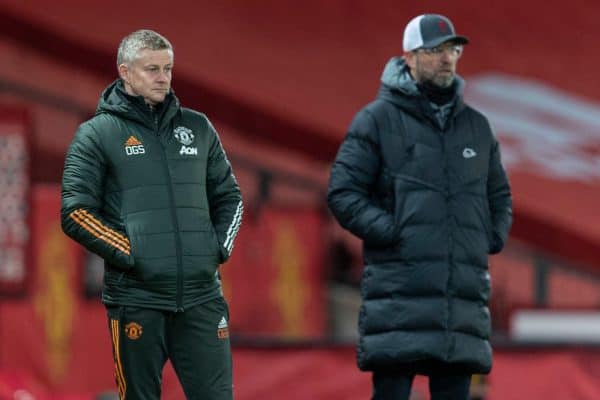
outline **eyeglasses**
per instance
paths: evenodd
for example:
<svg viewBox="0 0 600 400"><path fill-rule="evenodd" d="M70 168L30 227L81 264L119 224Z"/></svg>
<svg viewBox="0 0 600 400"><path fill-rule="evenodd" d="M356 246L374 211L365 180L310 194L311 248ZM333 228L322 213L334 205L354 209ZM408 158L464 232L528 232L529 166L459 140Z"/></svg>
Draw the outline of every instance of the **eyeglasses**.
<svg viewBox="0 0 600 400"><path fill-rule="evenodd" d="M438 56L446 52L450 52L450 54L459 57L462 55L463 49L463 45L451 44L453 45L441 45L431 48L424 48L416 50L429 55L436 55Z"/></svg>

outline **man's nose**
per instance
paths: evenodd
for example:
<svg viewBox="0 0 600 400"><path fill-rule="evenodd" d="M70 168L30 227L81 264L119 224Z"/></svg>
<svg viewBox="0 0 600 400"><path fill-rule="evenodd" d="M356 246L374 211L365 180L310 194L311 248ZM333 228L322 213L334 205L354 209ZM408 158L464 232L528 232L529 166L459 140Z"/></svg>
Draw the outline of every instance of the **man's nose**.
<svg viewBox="0 0 600 400"><path fill-rule="evenodd" d="M456 58L453 52L451 51L446 50L444 51L443 51L441 56L441 60L446 63L449 63Z"/></svg>
<svg viewBox="0 0 600 400"><path fill-rule="evenodd" d="M166 71L161 71L158 76L158 80L162 82L168 81L169 79L169 73Z"/></svg>

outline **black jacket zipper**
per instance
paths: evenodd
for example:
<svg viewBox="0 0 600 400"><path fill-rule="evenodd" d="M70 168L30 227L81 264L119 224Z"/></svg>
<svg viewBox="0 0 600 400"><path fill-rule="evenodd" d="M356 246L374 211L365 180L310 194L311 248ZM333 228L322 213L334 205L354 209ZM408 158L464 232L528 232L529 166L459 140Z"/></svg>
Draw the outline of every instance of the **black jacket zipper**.
<svg viewBox="0 0 600 400"><path fill-rule="evenodd" d="M182 246L178 223L171 177L168 161L167 152L167 142L160 135L160 133L157 115L154 115L154 120L157 138L162 148L162 152L163 166L165 170L165 174L167 178L168 192L170 203L170 208L173 224L175 236L177 267L177 273L176 278L177 282L176 303L175 312L180 312L184 311L183 302L183 263L181 250Z"/></svg>

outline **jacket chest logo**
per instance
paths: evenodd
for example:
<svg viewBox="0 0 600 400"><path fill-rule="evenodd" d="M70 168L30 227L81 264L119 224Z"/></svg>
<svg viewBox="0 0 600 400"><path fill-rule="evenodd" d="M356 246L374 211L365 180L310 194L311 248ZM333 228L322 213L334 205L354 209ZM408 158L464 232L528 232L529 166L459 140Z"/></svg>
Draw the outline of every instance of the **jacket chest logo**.
<svg viewBox="0 0 600 400"><path fill-rule="evenodd" d="M129 156L136 155L145 154L145 149L141 141L134 136L132 134L127 140L124 145L125 151L128 157Z"/></svg>
<svg viewBox="0 0 600 400"><path fill-rule="evenodd" d="M174 136L182 145L179 152L180 155L190 155L194 156L198 154L197 147L190 147L194 141L195 137L191 129L186 127L180 126L174 129Z"/></svg>
<svg viewBox="0 0 600 400"><path fill-rule="evenodd" d="M466 147L463 151L462 156L467 159L475 157L478 154L473 149Z"/></svg>

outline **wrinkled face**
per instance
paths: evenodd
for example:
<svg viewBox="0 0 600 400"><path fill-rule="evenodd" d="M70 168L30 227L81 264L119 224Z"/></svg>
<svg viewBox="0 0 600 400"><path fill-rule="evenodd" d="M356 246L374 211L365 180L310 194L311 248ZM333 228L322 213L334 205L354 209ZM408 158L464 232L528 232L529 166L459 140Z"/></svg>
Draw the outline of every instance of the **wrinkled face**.
<svg viewBox="0 0 600 400"><path fill-rule="evenodd" d="M142 96L147 104L154 105L163 102L170 89L172 76L173 58L172 52L166 49L162 50L155 50L143 49L138 52L138 57L129 64L123 64L119 65L119 73L124 82L127 93L138 96Z"/></svg>
<svg viewBox="0 0 600 400"><path fill-rule="evenodd" d="M453 82L456 72L457 63L462 53L462 46L451 42L446 42L434 48L428 49L420 49L406 54L406 61L411 71L413 78L420 83L428 81L440 87L449 87Z"/></svg>

